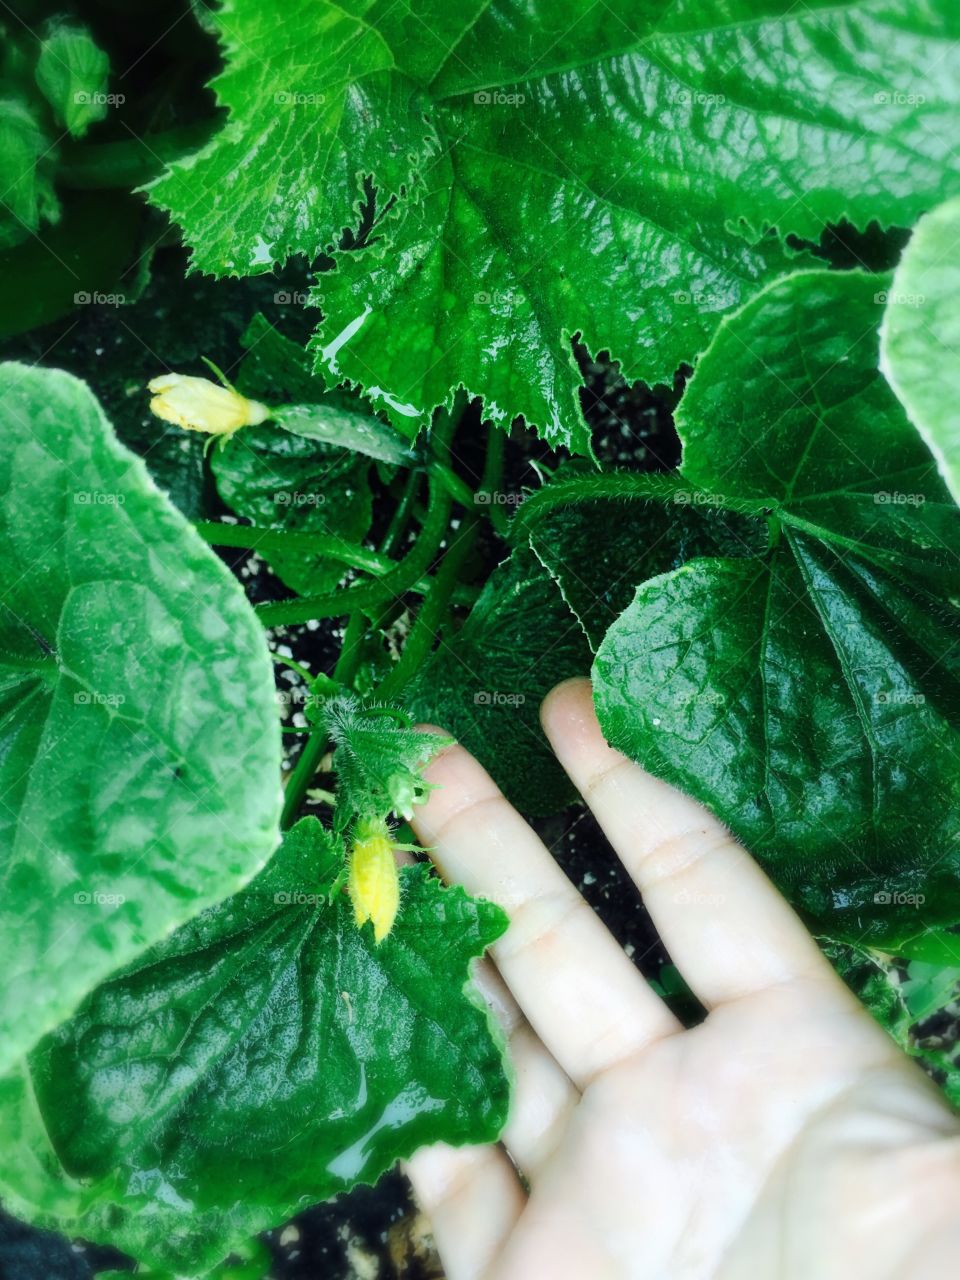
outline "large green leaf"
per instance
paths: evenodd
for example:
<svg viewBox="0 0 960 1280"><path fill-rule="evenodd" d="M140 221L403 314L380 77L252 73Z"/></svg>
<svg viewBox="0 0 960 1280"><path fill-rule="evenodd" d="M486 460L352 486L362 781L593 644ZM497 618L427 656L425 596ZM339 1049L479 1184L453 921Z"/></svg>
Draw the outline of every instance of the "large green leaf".
<svg viewBox="0 0 960 1280"><path fill-rule="evenodd" d="M303 0L283 6L284 39L278 40L276 6L257 0L231 0L218 17L228 68L216 83L231 120L199 157L175 165L152 192L182 225L198 268L216 273L267 270L294 251L315 255L359 223L355 210L366 176L375 190L374 220L321 280L326 318L316 346L327 378L360 384L400 427L413 429L462 385L484 397L487 416L504 425L520 412L552 441L586 447L570 339L577 332L591 350L609 349L629 379L664 380L705 345L719 316L740 304L780 260L759 234L769 226L815 239L828 221L911 223L928 204L960 190L960 168L952 142L960 116L960 12L952 0L820 0L800 6L786 0L615 0L600 6L588 0L471 0L457 7L435 0Z"/></svg>
<svg viewBox="0 0 960 1280"><path fill-rule="evenodd" d="M557 812L576 795L545 741L538 717L542 699L561 680L588 672L591 652L577 619L567 607L556 584L528 549L520 546L492 574L461 628L442 634L438 648L422 666L404 695L404 704L411 715L449 729L479 759L514 805L526 814L543 815Z"/></svg>
<svg viewBox="0 0 960 1280"><path fill-rule="evenodd" d="M18 1213L117 1245L149 1263L192 1276L216 1263L238 1241L358 1182L372 1182L397 1159L430 1142L471 1143L495 1140L506 1116L508 1094L499 1039L468 977L470 961L503 932L507 919L495 905L441 885L424 865L403 869L401 909L392 933L378 946L369 929L358 930L345 894L330 891L344 856L341 843L308 817L289 832L278 855L245 892L198 917L89 997L76 1015L32 1054L29 1072L0 1086L0 1119L6 1155L5 1194Z"/></svg>
<svg viewBox="0 0 960 1280"><path fill-rule="evenodd" d="M888 380L937 460L940 471L955 498L960 500L960 416L956 410L960 393L960 198L945 203L921 219L895 273L886 301L887 305L881 333L881 363Z"/></svg>
<svg viewBox="0 0 960 1280"><path fill-rule="evenodd" d="M678 412L685 479L719 506L749 511L768 528L769 550L756 558L705 557L641 584L632 603L608 631L594 663L595 694L601 723L612 743L714 808L825 933L901 951L960 918L960 610L957 606L960 518L927 453L878 370L876 276L808 273L772 286L723 326L698 367Z"/></svg>
<svg viewBox="0 0 960 1280"><path fill-rule="evenodd" d="M0 966L5 978L0 1022L0 1070L69 1013L92 986L198 911L239 888L263 864L278 840L280 744L270 665L263 636L236 582L152 484L142 463L120 445L87 385L65 374L10 363L0 367L0 408L4 445L0 461L0 558L5 576L0 598L0 840L4 891L0 898Z"/></svg>
<svg viewBox="0 0 960 1280"><path fill-rule="evenodd" d="M647 217L595 196L559 162L557 174L527 173L526 163L543 159L528 126L502 159L460 143L463 153L456 167L448 155L432 165L427 191L418 202L401 202L379 223L372 247L338 255L336 270L321 279L325 321L311 346L328 381L354 384L403 431L414 437L438 403L449 409L460 386L484 398L484 416L506 430L520 413L551 444L589 453L589 437L578 398L582 378L573 355L572 336L577 332L593 350L611 350L627 378L668 381L674 369L704 346L719 314L739 303L785 263L776 242L754 246L721 231L702 251L651 225ZM516 197L504 202L504 169L515 172ZM631 143L622 142L617 165L626 165ZM548 158L559 139L543 139ZM604 190L616 184L610 173L599 183Z"/></svg>

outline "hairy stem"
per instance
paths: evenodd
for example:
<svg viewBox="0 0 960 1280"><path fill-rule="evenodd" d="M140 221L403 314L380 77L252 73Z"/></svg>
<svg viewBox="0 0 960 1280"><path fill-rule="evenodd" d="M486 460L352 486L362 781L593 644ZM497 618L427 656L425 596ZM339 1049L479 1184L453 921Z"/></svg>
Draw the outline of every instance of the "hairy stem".
<svg viewBox="0 0 960 1280"><path fill-rule="evenodd" d="M745 516L768 517L777 505L773 501L704 491L693 485L680 474L615 472L607 474L593 474L580 476L548 485L534 493L521 507L509 527L510 541L516 541L527 536L532 526L550 510L580 502L600 499L651 500L681 505L706 506Z"/></svg>
<svg viewBox="0 0 960 1280"><path fill-rule="evenodd" d="M313 727L286 785L281 816L281 828L286 831L295 820L311 782L326 751L328 737L325 724L318 724Z"/></svg>
<svg viewBox="0 0 960 1280"><path fill-rule="evenodd" d="M615 472L608 474L592 474L579 476L545 486L529 497L519 508L509 527L509 535L512 542L525 537L533 524L551 509L597 499L650 499L664 501L676 500L679 493L691 494L694 489L676 474Z"/></svg>

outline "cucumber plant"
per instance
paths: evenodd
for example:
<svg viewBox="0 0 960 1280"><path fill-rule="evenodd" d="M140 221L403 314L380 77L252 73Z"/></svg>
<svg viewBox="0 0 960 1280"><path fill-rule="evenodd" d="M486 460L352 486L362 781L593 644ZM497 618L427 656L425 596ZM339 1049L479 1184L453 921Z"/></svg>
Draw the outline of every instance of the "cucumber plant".
<svg viewBox="0 0 960 1280"><path fill-rule="evenodd" d="M591 671L598 718L611 744L713 808L762 863L878 1017L960 1103L960 1062L915 1031L931 1013L956 1008L960 962L960 441L954 411L960 336L960 12L952 0L651 0L647 3L325 0L150 1L136 21L106 0L67 5L25 0L6 22L0 102L0 423L0 782L0 959L0 1198L24 1221L120 1248L155 1276L211 1276L298 1210L379 1175L423 1144L494 1142L509 1112L510 1054L469 973L508 924L499 906L440 883L404 826L430 793L422 771L447 739L414 727L431 720L467 745L533 820L561 813L574 799L538 728L538 703L558 680ZM677 466L642 452L629 414L601 433L583 386L590 363L624 386L643 382Z"/></svg>

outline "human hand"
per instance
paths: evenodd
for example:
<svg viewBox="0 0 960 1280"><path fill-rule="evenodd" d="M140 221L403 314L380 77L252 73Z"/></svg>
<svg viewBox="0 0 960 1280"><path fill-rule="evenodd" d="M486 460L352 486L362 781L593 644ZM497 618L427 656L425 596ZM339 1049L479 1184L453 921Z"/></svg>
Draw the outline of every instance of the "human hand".
<svg viewBox="0 0 960 1280"><path fill-rule="evenodd" d="M709 1014L694 1030L681 1027L480 766L458 746L437 757L426 776L438 786L414 823L444 876L506 905L513 921L491 953L508 993L488 968L481 983L507 1025L517 1078L515 1104L500 1146L420 1151L407 1166L418 1198L430 1219L449 1280L931 1280L953 1274L960 1251L960 1122L918 1067L902 1054L836 976L799 920L748 855L702 807L607 747L595 719L588 681L570 681L552 691L541 714L552 746L643 895L669 953ZM515 1168L530 1182L527 1195Z"/></svg>

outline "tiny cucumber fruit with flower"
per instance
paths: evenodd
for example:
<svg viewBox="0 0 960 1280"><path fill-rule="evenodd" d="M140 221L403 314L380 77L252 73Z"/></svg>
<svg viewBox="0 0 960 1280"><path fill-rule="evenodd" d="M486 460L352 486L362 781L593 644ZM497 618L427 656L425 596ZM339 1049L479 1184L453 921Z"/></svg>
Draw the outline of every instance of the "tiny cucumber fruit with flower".
<svg viewBox="0 0 960 1280"><path fill-rule="evenodd" d="M372 922L375 942L379 945L391 932L398 913L400 902L400 882L395 852L412 847L395 843L387 823L381 819L364 819L357 823L350 855L347 885L356 923L359 928L368 921Z"/></svg>

